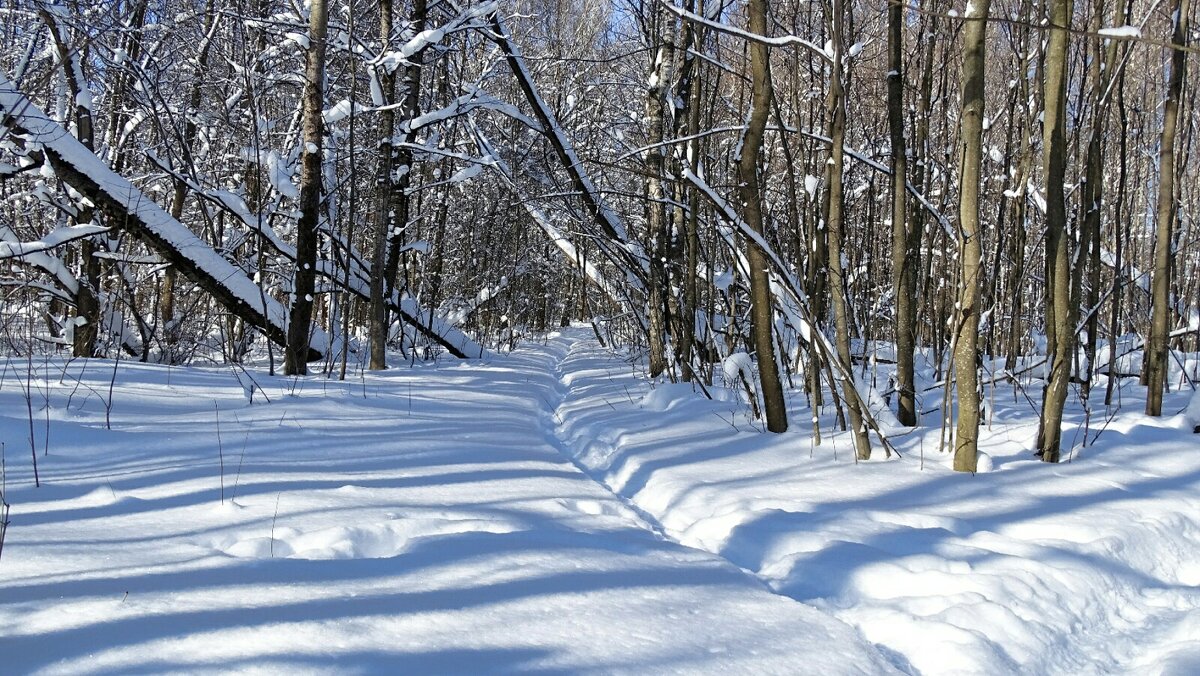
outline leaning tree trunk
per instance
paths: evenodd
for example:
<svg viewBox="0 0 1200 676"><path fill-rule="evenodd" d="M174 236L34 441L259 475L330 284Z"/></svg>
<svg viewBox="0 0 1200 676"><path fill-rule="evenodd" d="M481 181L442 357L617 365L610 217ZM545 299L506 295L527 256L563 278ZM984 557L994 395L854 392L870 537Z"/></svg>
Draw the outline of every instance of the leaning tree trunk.
<svg viewBox="0 0 1200 676"><path fill-rule="evenodd" d="M1066 161L1065 116L1065 97L1067 74L1068 29L1073 9L1073 0L1052 0L1050 7L1050 31L1045 60L1043 144L1046 190L1047 325L1049 377L1046 388L1038 440L1040 457L1047 462L1058 462L1060 454L1061 426L1074 349L1074 319L1078 314L1071 302L1071 268L1069 239L1066 227L1066 210L1064 184Z"/></svg>
<svg viewBox="0 0 1200 676"><path fill-rule="evenodd" d="M758 363L761 389L768 431L779 433L786 431L788 425L785 405L773 340L773 309L768 272L769 262L765 253L757 244L750 242L747 247L751 293L751 330ZM739 195L743 205L743 218L754 232L763 235L762 200L758 176L758 166L770 108L771 88L769 49L764 43L750 42L752 111L743 141L738 165ZM748 7L749 31L759 35L767 34L766 0L750 0Z"/></svg>
<svg viewBox="0 0 1200 676"><path fill-rule="evenodd" d="M959 319L955 339L954 366L959 411L956 432L953 466L956 471L976 472L980 405L978 390L978 329L980 314L981 229L979 211L984 103L986 32L990 0L977 0L965 17L961 133L961 154L959 215L960 219L960 260Z"/></svg>
<svg viewBox="0 0 1200 676"><path fill-rule="evenodd" d="M1152 315L1147 360L1147 391L1146 414L1153 416L1161 416L1163 391L1167 375L1170 267L1174 217L1175 143L1186 59L1186 53L1182 48L1186 43L1189 6L1189 0L1178 0L1172 43L1175 47L1172 56L1170 76L1164 109L1162 133L1159 154L1159 169L1160 181L1158 185L1153 277L1151 285Z"/></svg>
<svg viewBox="0 0 1200 676"><path fill-rule="evenodd" d="M299 205L300 215L297 225L297 256L294 278L293 298L289 319L284 371L286 375L306 374L307 369L316 269L317 236L322 184L323 109L327 18L327 7L324 0L311 0L310 11L309 44L306 69L306 81L303 96L303 144Z"/></svg>

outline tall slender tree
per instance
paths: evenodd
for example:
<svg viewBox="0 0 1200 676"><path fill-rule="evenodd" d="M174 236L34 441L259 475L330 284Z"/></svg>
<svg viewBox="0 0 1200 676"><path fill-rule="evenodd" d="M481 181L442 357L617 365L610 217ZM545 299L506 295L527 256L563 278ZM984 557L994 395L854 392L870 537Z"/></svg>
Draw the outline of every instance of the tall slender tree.
<svg viewBox="0 0 1200 676"><path fill-rule="evenodd" d="M964 56L962 70L962 107L960 127L960 193L959 204L960 264L959 313L954 358L958 413L953 464L955 471L975 472L977 468L980 410L978 388L978 340L982 231L979 213L986 62L986 32L991 0L973 0L964 17Z"/></svg>
<svg viewBox="0 0 1200 676"><path fill-rule="evenodd" d="M1049 31L1045 59L1043 134L1043 163L1046 185L1046 254L1047 278L1046 325L1049 373L1044 396L1038 440L1038 453L1045 462L1058 462L1060 455L1061 425L1074 355L1074 325L1079 309L1071 304L1072 261L1067 226L1066 200L1064 187L1066 166L1066 87L1068 75L1068 40L1074 0L1049 0Z"/></svg>
<svg viewBox="0 0 1200 676"><path fill-rule="evenodd" d="M774 313L768 273L769 261L765 252L751 241L747 246L751 294L751 330L758 363L761 391L768 431L779 433L786 432L788 425L786 408L774 345ZM764 233L761 190L758 176L766 125L769 116L772 91L768 46L761 41L754 40L749 43L751 75L751 112L748 126L743 137L738 165L739 194L743 207L743 217L750 228L760 235ZM747 7L749 31L757 35L767 36L767 0L750 0Z"/></svg>
<svg viewBox="0 0 1200 676"><path fill-rule="evenodd" d="M323 117L326 46L328 15L325 0L310 0L309 32L306 54L305 84L302 103L303 123L299 201L300 216L297 223L296 261L293 282L293 296L289 319L284 371L286 375L299 375L307 373L311 325L314 301L318 239L318 225L321 207L324 122Z"/></svg>
<svg viewBox="0 0 1200 676"><path fill-rule="evenodd" d="M1176 172L1175 148L1187 53L1181 48L1186 46L1190 0L1177 0L1173 15L1172 52L1166 98L1163 110L1163 124L1159 150L1159 179L1155 218L1156 223L1151 288L1152 313L1147 358L1147 388L1146 415L1159 416L1162 412L1162 401L1167 375L1170 290L1172 250L1176 212L1175 176Z"/></svg>
<svg viewBox="0 0 1200 676"><path fill-rule="evenodd" d="M826 215L830 299L833 305L837 356L842 365L840 376L844 402L857 458L869 459L871 454L870 441L860 401L853 378L854 369L850 345L851 309L846 296L847 284L843 248L846 242L844 223L844 178L846 114L844 53L844 29L845 8L843 0L833 0L827 6L829 10L832 46L828 97L830 132L830 160L827 167L828 187Z"/></svg>
<svg viewBox="0 0 1200 676"><path fill-rule="evenodd" d="M370 355L369 370L387 369L386 346L390 325L385 295L389 287L384 273L387 256L387 243L395 224L392 183L394 159L393 137L395 129L395 110L392 106L395 98L395 74L386 64L379 64L373 72L378 88L378 104L385 108L379 113L377 134L379 146L376 159L373 256L369 314ZM391 44L393 25L393 0L379 0L381 50L387 50Z"/></svg>
<svg viewBox="0 0 1200 676"><path fill-rule="evenodd" d="M918 422L915 394L914 356L916 333L916 289L920 236L920 230L908 221L906 197L907 165L907 152L904 124L904 3L891 1L888 8L887 65L887 99L888 121L891 149L892 191L892 206L891 213L893 233L892 263L893 267L893 293L895 301L897 419L905 426L915 426Z"/></svg>

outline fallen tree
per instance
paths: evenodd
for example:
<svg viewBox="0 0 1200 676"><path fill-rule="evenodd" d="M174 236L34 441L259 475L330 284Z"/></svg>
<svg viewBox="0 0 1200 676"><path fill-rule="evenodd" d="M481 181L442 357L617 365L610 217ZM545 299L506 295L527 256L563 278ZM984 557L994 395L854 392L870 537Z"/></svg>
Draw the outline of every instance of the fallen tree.
<svg viewBox="0 0 1200 676"><path fill-rule="evenodd" d="M281 345L286 344L287 310L282 304L267 295L241 270L220 256L208 245L126 179L110 169L103 161L33 103L4 73L0 73L0 126L23 139L27 151L40 152L57 177L110 216L112 225L132 234L233 314L261 330L270 339ZM308 357L312 360L320 359L328 348L329 338L315 327Z"/></svg>
<svg viewBox="0 0 1200 676"><path fill-rule="evenodd" d="M287 308L264 292L253 281L123 177L111 170L104 162L34 104L4 74L0 72L0 126L23 139L26 152L37 154L52 168L56 176L88 200L111 215L113 225L134 235L231 313L263 331L266 336L281 346L286 344ZM390 305L405 322L411 325L457 358L480 358L485 351L476 342L409 297L394 293ZM319 263L318 272L348 291L363 298L369 297L370 271L357 256L350 256L353 270L348 280ZM194 185L195 192L219 204L270 243L278 251L294 261L294 248L260 227L229 204ZM321 359L330 348L330 338L314 326L308 359Z"/></svg>

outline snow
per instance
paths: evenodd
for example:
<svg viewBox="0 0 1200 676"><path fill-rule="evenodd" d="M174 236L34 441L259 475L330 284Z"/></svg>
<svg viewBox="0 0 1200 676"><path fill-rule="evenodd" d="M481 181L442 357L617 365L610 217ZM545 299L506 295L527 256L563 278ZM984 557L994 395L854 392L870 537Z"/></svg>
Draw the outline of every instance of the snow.
<svg viewBox="0 0 1200 676"><path fill-rule="evenodd" d="M498 5L494 2L486 2L465 8L455 17L443 25L436 28L424 30L412 37L403 45L399 49L387 52L379 57L378 64L389 72L393 72L401 65L407 64L411 58L431 46L437 45L450 33L461 28L482 17L486 17L496 11Z"/></svg>
<svg viewBox="0 0 1200 676"><path fill-rule="evenodd" d="M109 232L109 228L92 224L83 224L79 225L59 227L43 236L39 240L28 242L4 241L11 232L7 227L0 230L0 260L7 258L26 256L31 253L48 250L77 239Z"/></svg>
<svg viewBox="0 0 1200 676"><path fill-rule="evenodd" d="M322 113L323 121L328 125L334 125L356 112L361 113L362 107L353 103L349 99L344 99Z"/></svg>
<svg viewBox="0 0 1200 676"><path fill-rule="evenodd" d="M466 182L475 177L482 171L485 166L483 163L477 162L468 165L454 174L448 179L448 183L454 184Z"/></svg>
<svg viewBox="0 0 1200 676"><path fill-rule="evenodd" d="M28 459L8 446L8 500L14 506L0 570L0 638L7 673L229 672L345 673L674 672L794 674L797 654L818 673L892 673L896 664L848 625L813 607L772 593L753 577L717 555L676 544L572 463L557 437L556 407L567 392L555 370L569 343L557 338L492 363L398 368L345 383L268 377L264 372L120 364L112 397L112 430L103 427L111 366L83 360L35 366L34 389L50 399L49 455L39 457L43 488L33 488ZM18 439L27 427L21 390L11 378L0 392L0 427L6 439ZM257 394L252 404L243 385L252 376Z"/></svg>
<svg viewBox="0 0 1200 676"><path fill-rule="evenodd" d="M821 180L817 177L810 174L805 176L804 183L806 192L810 200L813 199L815 196Z"/></svg>
<svg viewBox="0 0 1200 676"><path fill-rule="evenodd" d="M303 50L309 51L311 44L308 36L297 32L287 32L284 37L288 40L298 45Z"/></svg>
<svg viewBox="0 0 1200 676"><path fill-rule="evenodd" d="M722 361L721 372L727 384L733 387L737 387L743 377L748 383L754 384L755 374L754 362L747 352L733 352Z"/></svg>
<svg viewBox="0 0 1200 676"><path fill-rule="evenodd" d="M927 419L925 429L896 439L905 458L854 465L847 435L833 432L825 412L823 445L812 448L807 429L779 436L755 432L746 412L693 394L691 403L632 407L624 394L646 392L649 384L581 334L574 336L560 370L570 389L558 411L579 464L659 524L670 539L718 554L759 576L780 594L814 605L851 624L918 673L1195 673L1200 664L1200 565L1200 446L1185 415L1155 420L1139 414L1141 402L1129 402L1092 447L1076 449L1071 462L1051 467L1032 458L1029 451L1036 433L1036 414L999 401L993 429L983 432L981 472L974 477L951 472L948 456L937 452L937 421ZM1064 439L1078 438L1081 413L1069 416ZM1167 409L1179 410L1192 398L1187 390L1168 399ZM792 421L811 416L793 402ZM1135 377L1123 397L1135 398ZM644 396L660 402L659 388Z"/></svg>
<svg viewBox="0 0 1200 676"><path fill-rule="evenodd" d="M711 401L691 385L652 382L595 341L590 327L574 326L486 362L429 364L356 375L346 382L268 376L262 364L237 370L75 360L12 360L0 385L0 433L6 442L6 498L14 510L0 565L0 636L6 671L47 673L256 671L325 672L883 673L958 674L1197 673L1200 657L1200 437L1191 433L1200 403L1187 389L1168 393L1164 408L1182 414L1155 419L1141 415L1136 377L1124 382L1125 405L1087 448L1074 447L1070 462L1050 466L1030 457L1037 412L1000 389L990 427L981 429L980 473L955 474L937 447L937 412L918 430L893 438L905 457L854 463L848 436L833 429L831 410L812 412L797 392L790 398L794 433L759 433L739 396L717 384ZM33 488L24 388L38 417L33 433L43 487ZM1082 413L1069 408L1063 439L1079 439ZM822 425L823 445L812 446L805 421L814 416ZM722 367L735 375L753 365L739 352Z"/></svg>
<svg viewBox="0 0 1200 676"><path fill-rule="evenodd" d="M789 35L778 37L770 37L743 30L735 26L717 21L715 16L710 18L689 11L682 7L671 2L666 2L665 7L682 18L749 41L757 42L777 47L797 46L832 61L832 50L828 42L824 49L809 41L794 35ZM720 9L715 10L719 13Z"/></svg>
<svg viewBox="0 0 1200 676"><path fill-rule="evenodd" d="M1134 39L1141 38L1142 32L1140 27L1131 25L1123 25L1125 26L1101 28L1098 32L1103 37L1115 38Z"/></svg>

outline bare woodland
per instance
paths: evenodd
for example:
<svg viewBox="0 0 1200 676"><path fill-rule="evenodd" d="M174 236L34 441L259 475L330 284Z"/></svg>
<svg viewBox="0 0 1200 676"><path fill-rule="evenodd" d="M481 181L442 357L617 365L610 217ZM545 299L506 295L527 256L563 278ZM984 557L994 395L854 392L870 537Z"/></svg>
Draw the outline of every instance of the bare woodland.
<svg viewBox="0 0 1200 676"><path fill-rule="evenodd" d="M387 356L477 358L573 321L590 322L605 343L630 347L653 378L738 388L770 433L811 423L788 419L788 399L835 413L836 426L851 431L858 459L893 451L887 430L940 422L956 470L975 471L978 436L995 396L1027 398L1042 420L1035 451L1049 463L1065 454L1060 424L1069 401L1098 420L1119 405L1113 381L1138 377L1147 389L1146 414L1161 415L1163 390L1194 387L1196 365L1179 355L1200 350L1198 107L1191 0L923 0L919 2L654 0L3 0L0 7L0 339L8 356L59 355L169 363L236 363L254 357L291 376L387 368ZM923 404L930 390L946 393L941 414Z"/></svg>

